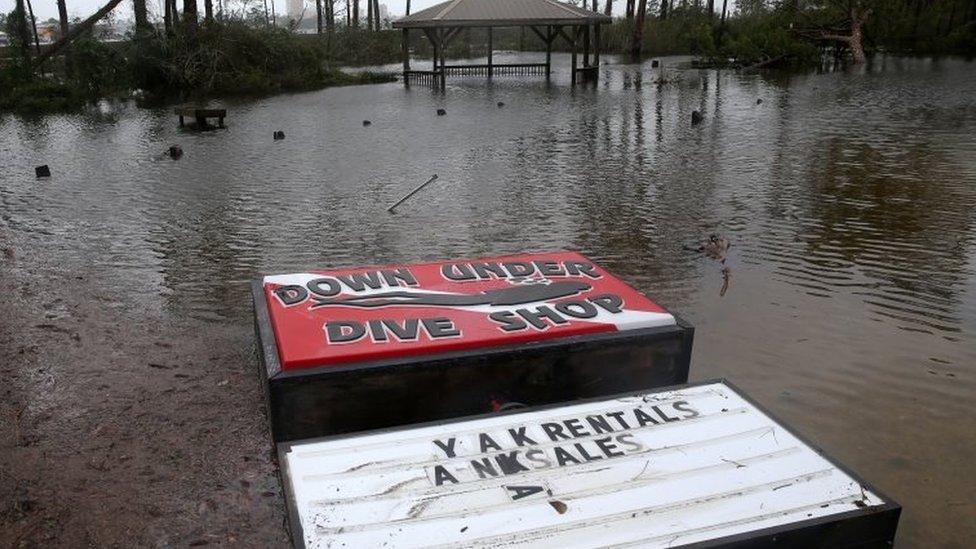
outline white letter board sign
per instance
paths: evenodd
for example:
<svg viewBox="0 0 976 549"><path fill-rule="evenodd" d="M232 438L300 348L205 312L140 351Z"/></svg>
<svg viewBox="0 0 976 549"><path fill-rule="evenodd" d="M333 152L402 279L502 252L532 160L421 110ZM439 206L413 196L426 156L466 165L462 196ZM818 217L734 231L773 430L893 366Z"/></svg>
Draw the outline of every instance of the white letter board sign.
<svg viewBox="0 0 976 549"><path fill-rule="evenodd" d="M720 381L627 395L346 436L278 444L295 545L301 547L677 547L690 545L728 547L883 547L891 544L901 508L817 451L724 381Z"/></svg>

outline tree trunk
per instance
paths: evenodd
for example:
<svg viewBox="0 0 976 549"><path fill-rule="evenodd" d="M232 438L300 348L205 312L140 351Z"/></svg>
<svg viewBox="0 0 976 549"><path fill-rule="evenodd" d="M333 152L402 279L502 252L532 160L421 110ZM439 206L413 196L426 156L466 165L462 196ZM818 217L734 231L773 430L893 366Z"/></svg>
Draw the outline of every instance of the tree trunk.
<svg viewBox="0 0 976 549"><path fill-rule="evenodd" d="M146 4L146 0L133 0L133 9L135 26L135 30L137 35L143 34L151 30L151 27L148 20Z"/></svg>
<svg viewBox="0 0 976 549"><path fill-rule="evenodd" d="M374 25L374 30L377 31L381 30L381 22L379 4L379 0L371 0L373 3Z"/></svg>
<svg viewBox="0 0 976 549"><path fill-rule="evenodd" d="M866 62L866 56L863 48L862 39L862 31L861 24L857 22L852 22L852 33L848 43L851 49L853 60L855 64L862 64Z"/></svg>
<svg viewBox="0 0 976 549"><path fill-rule="evenodd" d="M606 0L605 6L604 13L606 16L610 16L612 11L612 0Z"/></svg>
<svg viewBox="0 0 976 549"><path fill-rule="evenodd" d="M663 20L667 19L669 6L669 0L661 0L660 7L660 19Z"/></svg>
<svg viewBox="0 0 976 549"><path fill-rule="evenodd" d="M69 23L67 10L66 5L66 0L57 0L58 10L59 14L60 32L59 39L63 38L68 35L69 29Z"/></svg>
<svg viewBox="0 0 976 549"><path fill-rule="evenodd" d="M645 23L646 5L647 0L639 0L635 16L634 31L631 46L631 56L636 59L640 56L643 40L643 35Z"/></svg>
<svg viewBox="0 0 976 549"><path fill-rule="evenodd" d="M632 20L634 16L634 4L635 0L627 0L625 8L625 18L628 20Z"/></svg>
<svg viewBox="0 0 976 549"><path fill-rule="evenodd" d="M164 0L164 29L167 34L172 33L173 23L172 25L173 18L170 0Z"/></svg>
<svg viewBox="0 0 976 549"><path fill-rule="evenodd" d="M714 15L714 0L708 0L707 3L707 14L709 19L712 19Z"/></svg>
<svg viewBox="0 0 976 549"><path fill-rule="evenodd" d="M412 1L408 0L406 2L406 15L410 15L411 2Z"/></svg>
<svg viewBox="0 0 976 549"><path fill-rule="evenodd" d="M39 56L40 52L39 38L37 32L37 28L36 21L35 17L33 13L32 5L30 0L26 0L27 2L27 6L31 24L35 46L36 51Z"/></svg>
<svg viewBox="0 0 976 549"><path fill-rule="evenodd" d="M353 28L357 28L358 30L359 24L359 0L352 0L352 9L353 7L352 16L352 24Z"/></svg>
<svg viewBox="0 0 976 549"><path fill-rule="evenodd" d="M205 14L205 19L208 23L213 21L213 7L212 0L204 0ZM132 0L135 1L137 0ZM141 0L144 1L146 0Z"/></svg>
<svg viewBox="0 0 976 549"><path fill-rule="evenodd" d="M720 22L721 26L724 28L725 23L726 21L726 17L728 0L723 0L722 10Z"/></svg>
<svg viewBox="0 0 976 549"><path fill-rule="evenodd" d="M871 10L865 10L860 13L852 6L850 10L851 26L851 36L849 42L853 58L854 64L861 64L866 62L866 56L863 47L863 41L862 29L863 25L867 20L871 14Z"/></svg>
<svg viewBox="0 0 976 549"><path fill-rule="evenodd" d="M321 35L323 31L323 9L322 0L316 0L316 28L317 34Z"/></svg>
<svg viewBox="0 0 976 549"><path fill-rule="evenodd" d="M350 0L345 0L345 4L346 10L345 9L346 25L347 30L351 25L351 13Z"/></svg>
<svg viewBox="0 0 976 549"><path fill-rule="evenodd" d="M13 26L14 36L20 44L22 49L21 53L26 67L30 70L30 30L27 21L27 12L24 4L24 0L16 0L16 6L14 12L9 16L14 19Z"/></svg>
<svg viewBox="0 0 976 549"><path fill-rule="evenodd" d="M198 21L198 17L196 0L183 0L183 22L187 29L192 32L196 29Z"/></svg>

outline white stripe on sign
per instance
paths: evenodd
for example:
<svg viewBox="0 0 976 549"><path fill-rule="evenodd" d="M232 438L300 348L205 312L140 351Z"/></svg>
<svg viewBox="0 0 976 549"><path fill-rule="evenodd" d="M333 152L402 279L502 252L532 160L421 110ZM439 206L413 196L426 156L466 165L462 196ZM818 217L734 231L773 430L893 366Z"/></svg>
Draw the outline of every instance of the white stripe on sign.
<svg viewBox="0 0 976 549"><path fill-rule="evenodd" d="M382 433L295 443L281 456L288 490L300 520L306 546L391 547L516 545L521 547L568 546L666 547L694 543L885 503L723 383L693 387Z"/></svg>

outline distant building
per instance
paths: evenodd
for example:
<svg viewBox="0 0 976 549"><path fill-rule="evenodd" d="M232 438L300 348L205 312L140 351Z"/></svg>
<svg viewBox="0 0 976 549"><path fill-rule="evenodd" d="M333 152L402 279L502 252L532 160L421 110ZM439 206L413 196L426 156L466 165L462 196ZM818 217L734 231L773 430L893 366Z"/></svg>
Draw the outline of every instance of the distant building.
<svg viewBox="0 0 976 549"><path fill-rule="evenodd" d="M40 24L37 28L38 37L40 42L45 43L50 43L56 41L60 36L60 31L59 26L52 24Z"/></svg>

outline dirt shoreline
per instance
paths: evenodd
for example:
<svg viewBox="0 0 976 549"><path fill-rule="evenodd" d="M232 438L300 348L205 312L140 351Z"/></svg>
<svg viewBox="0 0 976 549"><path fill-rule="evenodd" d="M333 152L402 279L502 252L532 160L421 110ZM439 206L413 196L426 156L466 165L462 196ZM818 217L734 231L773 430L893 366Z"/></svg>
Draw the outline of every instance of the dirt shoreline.
<svg viewBox="0 0 976 549"><path fill-rule="evenodd" d="M289 547L280 486L271 453L250 325L218 324L145 311L122 301L96 273L77 272L40 253L23 254L41 241L14 243L0 235L0 246L9 252L0 256L0 372L4 376L0 413L0 547L116 547L224 545L266 547Z"/></svg>

